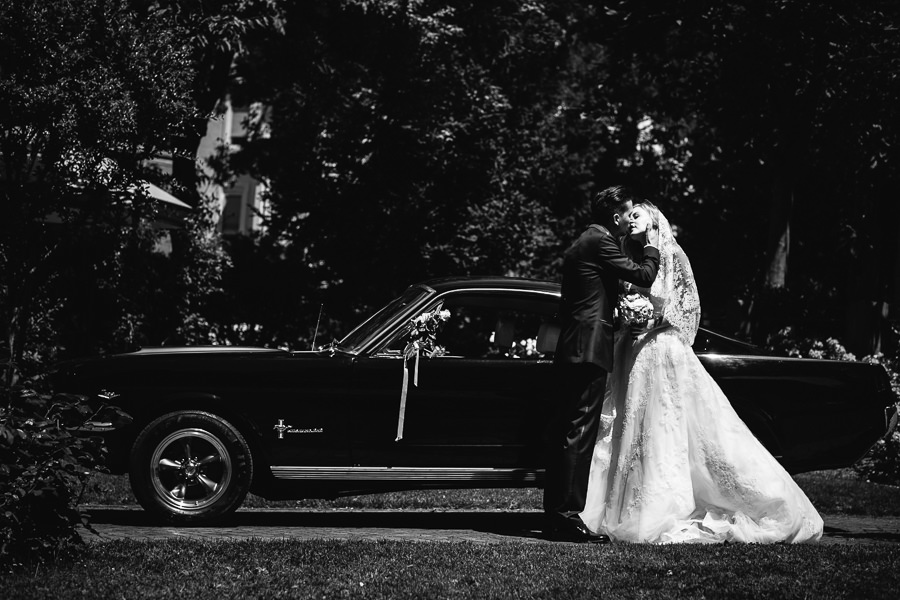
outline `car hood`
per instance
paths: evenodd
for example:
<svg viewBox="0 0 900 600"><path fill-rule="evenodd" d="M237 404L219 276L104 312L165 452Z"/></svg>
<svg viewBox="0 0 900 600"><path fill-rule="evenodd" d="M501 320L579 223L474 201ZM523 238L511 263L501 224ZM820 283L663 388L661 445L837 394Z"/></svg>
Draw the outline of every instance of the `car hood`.
<svg viewBox="0 0 900 600"><path fill-rule="evenodd" d="M334 357L353 357L350 353L331 348L326 348L314 351L295 351L247 346L194 346L174 347L150 347L123 353L70 359L56 363L47 373L56 390L70 389L81 393L98 387L121 386L133 381L142 381L148 374L162 368L168 377L180 373L190 372L196 374L229 371L238 366L245 369L247 364L260 360L279 360L298 361L312 365L319 364Z"/></svg>

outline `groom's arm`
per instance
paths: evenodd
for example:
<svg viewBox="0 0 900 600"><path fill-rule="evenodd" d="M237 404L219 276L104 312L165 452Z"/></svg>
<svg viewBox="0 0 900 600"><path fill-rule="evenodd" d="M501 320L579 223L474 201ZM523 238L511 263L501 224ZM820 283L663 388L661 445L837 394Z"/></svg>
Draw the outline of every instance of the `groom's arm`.
<svg viewBox="0 0 900 600"><path fill-rule="evenodd" d="M660 257L658 249L649 245L644 247L644 254L641 262L637 263L625 255L612 236L603 236L598 243L599 262L602 268L613 273L620 279L642 287L650 287L655 279L659 266Z"/></svg>

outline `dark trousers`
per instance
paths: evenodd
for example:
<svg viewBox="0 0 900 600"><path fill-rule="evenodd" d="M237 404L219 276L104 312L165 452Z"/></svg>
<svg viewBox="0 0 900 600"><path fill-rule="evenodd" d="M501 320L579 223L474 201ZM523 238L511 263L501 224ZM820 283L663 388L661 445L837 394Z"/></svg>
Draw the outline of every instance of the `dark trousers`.
<svg viewBox="0 0 900 600"><path fill-rule="evenodd" d="M584 509L591 463L598 430L607 376L607 372L600 367L590 363L576 364L562 364L557 366L561 392L557 411L551 427L545 478L544 501L545 514L552 520L573 519Z"/></svg>

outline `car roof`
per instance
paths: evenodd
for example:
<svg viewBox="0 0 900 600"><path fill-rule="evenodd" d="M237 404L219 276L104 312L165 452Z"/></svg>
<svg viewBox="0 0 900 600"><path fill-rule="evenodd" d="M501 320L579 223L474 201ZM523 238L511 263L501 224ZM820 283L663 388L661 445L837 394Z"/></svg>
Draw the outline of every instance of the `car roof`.
<svg viewBox="0 0 900 600"><path fill-rule="evenodd" d="M465 277L447 277L428 280L421 284L439 293L461 288L472 289L482 288L524 290L559 293L560 289L560 284L552 281L515 277L489 276L467 276Z"/></svg>

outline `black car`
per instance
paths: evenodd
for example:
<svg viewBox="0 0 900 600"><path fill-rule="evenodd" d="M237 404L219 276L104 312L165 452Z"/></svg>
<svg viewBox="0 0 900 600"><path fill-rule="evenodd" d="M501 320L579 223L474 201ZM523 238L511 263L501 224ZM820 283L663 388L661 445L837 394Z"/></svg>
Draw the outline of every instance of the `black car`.
<svg viewBox="0 0 900 600"><path fill-rule="evenodd" d="M418 488L519 487L542 486L545 427L555 402L553 356L558 334L559 285L550 282L496 277L439 279L412 286L338 342L318 350L297 352L251 347L150 348L124 354L65 363L57 369L57 391L80 394L120 407L134 418L130 424L118 427L102 422L87 423L83 433L104 435L110 449L108 466L114 473L127 473L142 507L172 523L193 524L220 519L238 508L249 490L268 499L323 497ZM757 348L701 328L693 348L755 435L790 472L849 466L865 453L896 422L895 400L884 368L872 364L767 356ZM442 321L435 339L425 338L418 349L410 344L420 325Z"/></svg>

